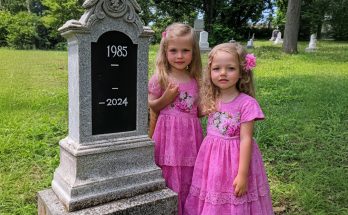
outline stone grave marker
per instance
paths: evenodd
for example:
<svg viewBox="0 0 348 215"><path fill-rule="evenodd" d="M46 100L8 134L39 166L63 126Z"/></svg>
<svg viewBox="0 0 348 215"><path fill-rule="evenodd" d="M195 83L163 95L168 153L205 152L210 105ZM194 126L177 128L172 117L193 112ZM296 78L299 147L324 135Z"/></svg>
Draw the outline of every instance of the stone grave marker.
<svg viewBox="0 0 348 215"><path fill-rule="evenodd" d="M282 44L283 42L282 38L281 37L281 33L280 30L277 34L277 36L273 44L275 45L279 44Z"/></svg>
<svg viewBox="0 0 348 215"><path fill-rule="evenodd" d="M304 50L307 52L312 52L316 50L317 49L316 44L317 40L316 38L316 34L312 34L310 37L310 41L308 47Z"/></svg>
<svg viewBox="0 0 348 215"><path fill-rule="evenodd" d="M208 32L204 31L202 31L201 33L200 31L199 43L200 51L202 52L206 52L211 50L210 46L209 48L208 37Z"/></svg>
<svg viewBox="0 0 348 215"><path fill-rule="evenodd" d="M147 106L148 57L149 41L154 32L148 27L143 26L138 15L141 9L136 1L92 0L86 0L83 5L85 12L79 20L68 20L59 30L60 34L68 40L68 83L69 105L69 129L68 136L59 142L60 150L60 163L55 171L51 189L43 190L38 193L38 210L40 215L59 214L177 214L177 195L166 187L160 169L154 164L154 143L148 136L148 111Z"/></svg>

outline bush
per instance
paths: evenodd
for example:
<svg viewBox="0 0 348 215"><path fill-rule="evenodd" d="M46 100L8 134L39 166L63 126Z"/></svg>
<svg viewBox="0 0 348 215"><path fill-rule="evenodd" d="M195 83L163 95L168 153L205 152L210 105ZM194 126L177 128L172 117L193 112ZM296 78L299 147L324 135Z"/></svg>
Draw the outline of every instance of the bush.
<svg viewBox="0 0 348 215"><path fill-rule="evenodd" d="M21 12L13 16L9 25L8 28L7 42L9 46L18 49L29 49L34 48L35 40L38 36L36 29L36 26L39 20L39 18L35 15L30 14L26 12Z"/></svg>
<svg viewBox="0 0 348 215"><path fill-rule="evenodd" d="M7 46L6 35L7 37L8 31L8 26L10 22L11 18L11 14L9 12L5 11L0 11L0 46Z"/></svg>
<svg viewBox="0 0 348 215"><path fill-rule="evenodd" d="M240 34L235 33L232 29L221 24L213 24L212 29L211 35L209 35L209 42L211 47L221 43L230 41L232 39L238 40L242 39L240 35Z"/></svg>
<svg viewBox="0 0 348 215"><path fill-rule="evenodd" d="M7 31L6 41L8 46L18 49L23 49L44 48L48 48L50 44L47 38L47 29L43 25L40 18L37 15L25 12L20 12L11 18L8 24Z"/></svg>

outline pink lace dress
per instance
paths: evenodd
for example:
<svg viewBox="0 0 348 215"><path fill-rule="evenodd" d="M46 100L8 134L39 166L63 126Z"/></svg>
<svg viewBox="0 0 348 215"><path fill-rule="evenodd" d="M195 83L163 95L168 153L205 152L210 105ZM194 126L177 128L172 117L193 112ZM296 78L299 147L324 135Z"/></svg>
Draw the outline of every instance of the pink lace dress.
<svg viewBox="0 0 348 215"><path fill-rule="evenodd" d="M231 215L271 215L273 212L269 186L260 151L255 141L252 144L252 154L248 179L248 190L246 194L241 197L236 197L234 194L233 182L238 172L239 162L240 140L240 127L241 123L250 121L263 119L264 115L256 100L248 95L241 93L233 101L226 103L221 103L218 111L208 116L207 135L204 139L196 160L190 191L185 204L185 210L184 214L193 215L223 215L227 214Z"/></svg>
<svg viewBox="0 0 348 215"><path fill-rule="evenodd" d="M182 214L185 202L190 188L194 165L199 148L203 138L201 125L198 116L197 99L198 101L198 85L195 79L192 79L188 82L179 84L179 94L173 103L172 103L160 111L156 124L155 130L152 138L155 143L155 163L162 169L162 173L168 187L178 194L178 215ZM156 74L149 81L149 93L158 98L162 95L164 91L159 85Z"/></svg>

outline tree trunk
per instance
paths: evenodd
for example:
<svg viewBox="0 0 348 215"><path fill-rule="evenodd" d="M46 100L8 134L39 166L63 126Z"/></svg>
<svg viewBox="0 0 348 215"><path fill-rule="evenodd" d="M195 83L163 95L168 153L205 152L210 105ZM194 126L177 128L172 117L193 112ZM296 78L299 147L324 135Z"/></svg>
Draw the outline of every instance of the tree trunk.
<svg viewBox="0 0 348 215"><path fill-rule="evenodd" d="M204 13L205 30L210 33L212 32L212 24L214 23L215 17L215 12L216 0L204 0L203 3L203 8L205 15Z"/></svg>
<svg viewBox="0 0 348 215"><path fill-rule="evenodd" d="M286 21L284 33L283 51L286 53L293 54L298 52L297 49L297 43L298 39L300 14L301 4L301 0L289 0L288 2L288 6L286 16Z"/></svg>

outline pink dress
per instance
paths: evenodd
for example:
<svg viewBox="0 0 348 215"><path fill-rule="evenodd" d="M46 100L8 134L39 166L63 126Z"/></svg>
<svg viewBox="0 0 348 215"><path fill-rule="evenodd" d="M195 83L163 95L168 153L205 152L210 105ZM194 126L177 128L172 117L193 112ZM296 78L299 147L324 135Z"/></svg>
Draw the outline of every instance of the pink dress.
<svg viewBox="0 0 348 215"><path fill-rule="evenodd" d="M255 99L245 94L241 93L232 101L227 103L221 103L218 111L208 116L207 135L204 139L196 160L190 191L186 201L184 214L193 215L271 215L273 212L269 186L260 151L255 141L252 142L252 155L250 165L248 180L248 190L246 194L241 197L236 197L234 194L233 182L238 172L239 162L240 140L240 127L241 123L264 118L263 112Z"/></svg>
<svg viewBox="0 0 348 215"><path fill-rule="evenodd" d="M155 143L155 163L162 169L162 173L168 187L178 194L178 215L182 214L185 202L190 188L194 165L199 148L203 138L201 125L198 116L197 99L198 101L198 85L195 79L192 79L188 82L179 84L179 94L175 101L160 111L156 124L155 130L152 137ZM162 95L164 91L160 86L156 74L149 81L149 93L158 98Z"/></svg>

